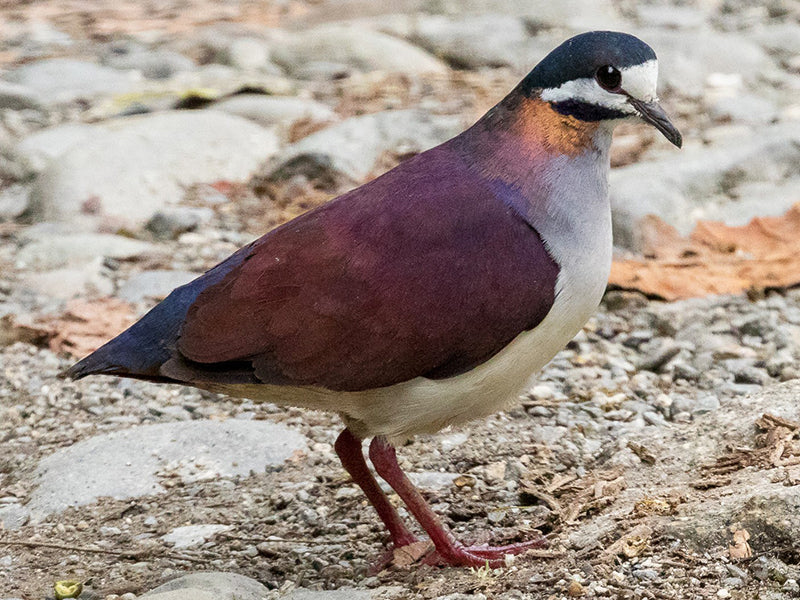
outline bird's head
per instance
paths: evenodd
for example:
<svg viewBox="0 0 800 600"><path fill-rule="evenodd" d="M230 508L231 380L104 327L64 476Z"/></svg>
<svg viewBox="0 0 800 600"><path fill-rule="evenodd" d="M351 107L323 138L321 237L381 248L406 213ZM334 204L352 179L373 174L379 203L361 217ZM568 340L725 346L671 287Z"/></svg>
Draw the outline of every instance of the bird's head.
<svg viewBox="0 0 800 600"><path fill-rule="evenodd" d="M629 118L639 118L652 125L677 147L682 145L682 136L658 103L656 90L658 70L656 54L646 43L629 34L606 31L595 31L578 35L566 41L549 53L522 82L522 88L527 95L535 95L552 106L557 112L587 122L610 121Z"/></svg>

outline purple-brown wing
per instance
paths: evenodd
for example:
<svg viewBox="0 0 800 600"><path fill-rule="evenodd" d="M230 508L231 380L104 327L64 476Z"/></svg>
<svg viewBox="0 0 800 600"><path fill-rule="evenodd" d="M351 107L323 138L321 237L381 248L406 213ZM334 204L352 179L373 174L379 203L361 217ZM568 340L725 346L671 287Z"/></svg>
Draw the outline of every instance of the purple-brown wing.
<svg viewBox="0 0 800 600"><path fill-rule="evenodd" d="M232 380L241 381L242 370L252 370L253 381L278 384L307 385L351 391L391 385L420 376L443 378L467 371L497 353L518 334L539 324L553 304L558 268L535 230L444 145L410 160L380 178L278 228L252 244L246 256L218 282L202 291L188 310L176 345L182 361L197 374L207 370L211 380L224 381L229 367Z"/></svg>

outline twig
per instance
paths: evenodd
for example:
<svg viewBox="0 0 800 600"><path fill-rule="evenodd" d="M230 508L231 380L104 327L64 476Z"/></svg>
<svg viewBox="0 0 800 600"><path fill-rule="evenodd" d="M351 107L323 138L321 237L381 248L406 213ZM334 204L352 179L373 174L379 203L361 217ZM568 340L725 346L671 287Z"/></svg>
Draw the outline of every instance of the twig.
<svg viewBox="0 0 800 600"><path fill-rule="evenodd" d="M275 539L261 538L238 536L226 533L217 533L216 535L227 539L253 543L265 543L278 544L282 543L291 544L305 544L322 546L331 545L335 545L343 543L347 541L346 539L333 540L327 541L321 541L317 539L305 538L299 538L287 539L279 538Z"/></svg>
<svg viewBox="0 0 800 600"><path fill-rule="evenodd" d="M154 549L149 549L134 551L116 550L82 546L75 546L50 542L21 541L15 540L0 540L0 545L15 546L21 546L35 548L46 548L88 553L105 554L116 556L126 559L135 560L139 560L151 555L155 555L167 557L179 560L184 560L201 563L208 562L204 559L191 557L184 555L175 555L165 552L155 552Z"/></svg>

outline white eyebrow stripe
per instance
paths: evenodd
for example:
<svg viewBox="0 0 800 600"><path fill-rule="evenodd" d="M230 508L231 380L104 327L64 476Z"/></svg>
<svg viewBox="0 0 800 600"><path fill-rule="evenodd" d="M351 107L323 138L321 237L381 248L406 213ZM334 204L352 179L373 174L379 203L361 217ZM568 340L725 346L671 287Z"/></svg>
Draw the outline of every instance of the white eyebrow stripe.
<svg viewBox="0 0 800 600"><path fill-rule="evenodd" d="M553 102L576 100L615 108L619 108L627 103L622 95L604 91L593 78L581 78L566 82L557 88L547 88L542 91L541 96L542 100ZM648 102L656 100L656 90L658 71L658 61L654 59L638 65L621 69L622 80L621 87L630 95L638 99Z"/></svg>

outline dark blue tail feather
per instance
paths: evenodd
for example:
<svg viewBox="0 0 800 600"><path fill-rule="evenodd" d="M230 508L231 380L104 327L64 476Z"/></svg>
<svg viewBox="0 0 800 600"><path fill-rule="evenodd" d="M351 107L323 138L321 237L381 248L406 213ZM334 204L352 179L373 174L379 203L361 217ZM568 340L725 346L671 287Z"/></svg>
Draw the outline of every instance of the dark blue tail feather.
<svg viewBox="0 0 800 600"><path fill-rule="evenodd" d="M246 246L221 263L190 283L175 289L169 296L128 329L65 371L62 375L76 380L92 374L116 375L163 382L176 381L160 374L160 367L174 355L176 343L188 310L202 291L220 281L249 254L250 246Z"/></svg>

